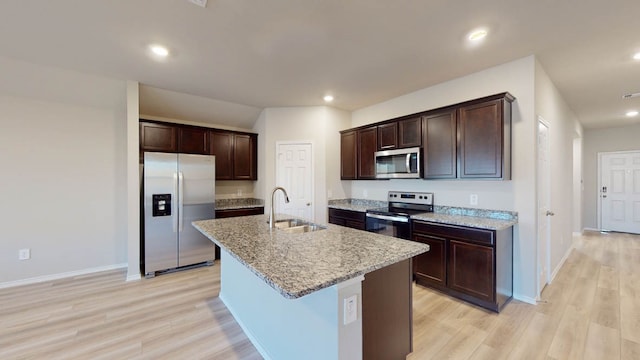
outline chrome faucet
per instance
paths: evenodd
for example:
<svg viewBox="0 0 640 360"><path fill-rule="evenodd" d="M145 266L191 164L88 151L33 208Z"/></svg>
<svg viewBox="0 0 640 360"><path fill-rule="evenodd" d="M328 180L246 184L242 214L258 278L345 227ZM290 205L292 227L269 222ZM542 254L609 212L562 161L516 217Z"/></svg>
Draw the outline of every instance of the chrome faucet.
<svg viewBox="0 0 640 360"><path fill-rule="evenodd" d="M271 196L271 205L269 219L269 227L271 228L275 228L275 223L274 218L275 220L274 209L274 197L277 190L281 190L283 193L285 197L285 202L288 203L290 202L286 190L282 187L278 186L273 189Z"/></svg>

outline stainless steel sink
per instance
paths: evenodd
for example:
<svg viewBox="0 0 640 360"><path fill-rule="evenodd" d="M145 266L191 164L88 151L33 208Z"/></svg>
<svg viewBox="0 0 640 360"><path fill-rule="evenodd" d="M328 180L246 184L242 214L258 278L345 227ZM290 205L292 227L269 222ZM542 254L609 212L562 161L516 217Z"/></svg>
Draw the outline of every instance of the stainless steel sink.
<svg viewBox="0 0 640 360"><path fill-rule="evenodd" d="M274 225L274 227L290 233L298 233L311 232L326 229L326 227L321 225L315 224L304 220L296 219L284 219L282 220L277 220Z"/></svg>

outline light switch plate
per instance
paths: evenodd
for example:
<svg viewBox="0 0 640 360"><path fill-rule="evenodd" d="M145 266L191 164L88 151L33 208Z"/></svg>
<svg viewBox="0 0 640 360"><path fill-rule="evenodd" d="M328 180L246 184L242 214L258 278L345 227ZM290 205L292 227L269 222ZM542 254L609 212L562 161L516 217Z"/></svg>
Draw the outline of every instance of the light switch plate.
<svg viewBox="0 0 640 360"><path fill-rule="evenodd" d="M344 319L343 323L346 325L356 321L357 320L358 308L357 295L353 295L344 299Z"/></svg>

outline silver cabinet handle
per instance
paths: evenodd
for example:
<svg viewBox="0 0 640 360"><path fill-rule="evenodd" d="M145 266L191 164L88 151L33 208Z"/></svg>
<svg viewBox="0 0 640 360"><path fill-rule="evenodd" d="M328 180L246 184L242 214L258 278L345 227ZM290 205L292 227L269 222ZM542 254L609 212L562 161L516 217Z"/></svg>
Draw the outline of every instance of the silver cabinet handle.
<svg viewBox="0 0 640 360"><path fill-rule="evenodd" d="M548 210L546 213L546 216L554 216L555 214L551 211Z"/></svg>

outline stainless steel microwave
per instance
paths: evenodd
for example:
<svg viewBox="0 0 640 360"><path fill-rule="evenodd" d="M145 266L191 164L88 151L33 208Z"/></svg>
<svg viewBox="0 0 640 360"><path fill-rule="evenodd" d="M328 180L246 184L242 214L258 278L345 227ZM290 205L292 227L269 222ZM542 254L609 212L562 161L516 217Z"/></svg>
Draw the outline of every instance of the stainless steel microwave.
<svg viewBox="0 0 640 360"><path fill-rule="evenodd" d="M376 178L382 179L401 178L420 178L421 174L420 156L421 149L418 147L404 149L388 150L375 152L375 158Z"/></svg>

